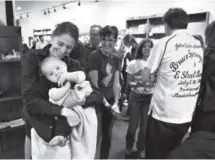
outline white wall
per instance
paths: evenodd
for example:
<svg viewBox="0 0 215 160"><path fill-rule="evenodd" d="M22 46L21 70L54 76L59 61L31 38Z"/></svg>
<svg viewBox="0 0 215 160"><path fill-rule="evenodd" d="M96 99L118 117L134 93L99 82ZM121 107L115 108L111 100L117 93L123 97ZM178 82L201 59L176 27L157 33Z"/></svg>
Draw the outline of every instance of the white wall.
<svg viewBox="0 0 215 160"><path fill-rule="evenodd" d="M3 0L4 1L0 1L0 21L1 21L5 24L7 24L6 19L6 14L5 1Z"/></svg>
<svg viewBox="0 0 215 160"><path fill-rule="evenodd" d="M213 17L215 14L215 1L211 0L126 0L99 0L99 2L89 2L85 1L81 3L81 6L77 6L77 2L68 6L66 10L56 8L57 12L46 15L45 16L41 10L48 7L41 5L35 5L31 14L29 18L20 19L20 23L22 27L22 32L24 37L33 36L33 29L52 28L58 23L65 21L71 21L78 25L81 33L87 32L92 24L108 25L116 25L118 28L123 29L126 27L126 18L130 17L141 16L145 16L155 14L162 14L171 7L183 7L186 11L191 12L206 11L210 11Z"/></svg>

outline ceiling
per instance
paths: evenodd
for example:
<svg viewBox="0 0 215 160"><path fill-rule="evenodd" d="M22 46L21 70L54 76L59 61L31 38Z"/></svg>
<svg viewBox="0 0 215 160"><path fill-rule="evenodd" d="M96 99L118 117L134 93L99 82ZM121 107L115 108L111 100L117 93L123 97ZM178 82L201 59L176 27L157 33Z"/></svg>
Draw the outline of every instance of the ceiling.
<svg viewBox="0 0 215 160"><path fill-rule="evenodd" d="M56 1L52 0L44 1L35 1L37 0L31 1L19 1L15 0L15 6L16 10L15 13L17 14L21 14L23 13L35 11L35 9L41 8L41 10L48 8L52 8L52 7L60 5L64 3L69 2L68 0L66 1ZM19 10L18 7L22 9Z"/></svg>

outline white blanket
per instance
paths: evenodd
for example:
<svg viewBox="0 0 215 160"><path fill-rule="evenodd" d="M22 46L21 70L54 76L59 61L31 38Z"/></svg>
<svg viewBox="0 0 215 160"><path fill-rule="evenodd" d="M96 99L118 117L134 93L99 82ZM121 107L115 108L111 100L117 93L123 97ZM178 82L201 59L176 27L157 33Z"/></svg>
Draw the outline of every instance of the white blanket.
<svg viewBox="0 0 215 160"><path fill-rule="evenodd" d="M31 134L32 158L33 160L44 159L71 159L70 144L68 143L63 147L58 146L56 147L52 147L39 136L36 132L34 128L31 129Z"/></svg>
<svg viewBox="0 0 215 160"><path fill-rule="evenodd" d="M78 126L72 128L70 139L71 149L71 159L94 159L96 151L97 133L97 118L95 110L93 107L89 107L84 109L80 106L77 106L72 109L80 116L81 122ZM68 117L68 123L70 121ZM72 122L72 118L71 116L71 120Z"/></svg>

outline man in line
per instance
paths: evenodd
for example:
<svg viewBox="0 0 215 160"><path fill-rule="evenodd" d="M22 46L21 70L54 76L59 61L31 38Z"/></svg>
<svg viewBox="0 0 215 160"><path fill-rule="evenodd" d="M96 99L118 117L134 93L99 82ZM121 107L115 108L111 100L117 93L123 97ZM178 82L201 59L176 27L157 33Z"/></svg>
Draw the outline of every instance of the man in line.
<svg viewBox="0 0 215 160"><path fill-rule="evenodd" d="M157 73L157 80L150 106L149 114L150 114L148 122L146 137L146 158L152 159L157 158L161 159L166 157L170 151L176 148L181 142L188 130L193 116L199 91L202 71L203 59L203 51L200 42L187 32L188 20L188 15L183 9L177 8L170 8L165 14L163 18L167 36L162 39L154 46L148 59L148 64L143 73L143 80L146 82L150 81L151 75Z"/></svg>
<svg viewBox="0 0 215 160"><path fill-rule="evenodd" d="M48 43L44 40L44 36L42 35L40 35L39 38L39 40L36 44L36 49L43 49Z"/></svg>
<svg viewBox="0 0 215 160"><path fill-rule="evenodd" d="M82 62L82 64L86 71L88 71L88 66L87 66L89 59L90 56L92 52L99 49L100 47L100 43L101 39L99 33L99 32L102 27L99 25L92 25L90 28L90 32L89 30L90 35L90 39L89 43L84 46L84 49L81 62Z"/></svg>

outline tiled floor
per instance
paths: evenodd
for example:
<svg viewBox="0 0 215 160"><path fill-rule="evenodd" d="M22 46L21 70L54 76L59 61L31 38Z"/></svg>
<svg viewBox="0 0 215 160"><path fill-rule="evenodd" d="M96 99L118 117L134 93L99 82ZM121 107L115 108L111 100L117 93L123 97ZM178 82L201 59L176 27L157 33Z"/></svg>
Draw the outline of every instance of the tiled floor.
<svg viewBox="0 0 215 160"><path fill-rule="evenodd" d="M114 127L113 131L112 140L112 144L109 158L112 159L124 159L125 151L125 138L127 130L128 124L128 122L122 121L117 121Z"/></svg>
<svg viewBox="0 0 215 160"><path fill-rule="evenodd" d="M112 159L124 159L125 149L125 137L127 129L128 123L124 121L121 120L120 122L120 120L116 122L113 130L112 141L112 145L109 158ZM0 154L0 159L8 159L6 158L15 159L23 159L24 157L23 150L18 150L20 151L14 151L3 154ZM24 145L22 144L21 144L19 145Z"/></svg>

